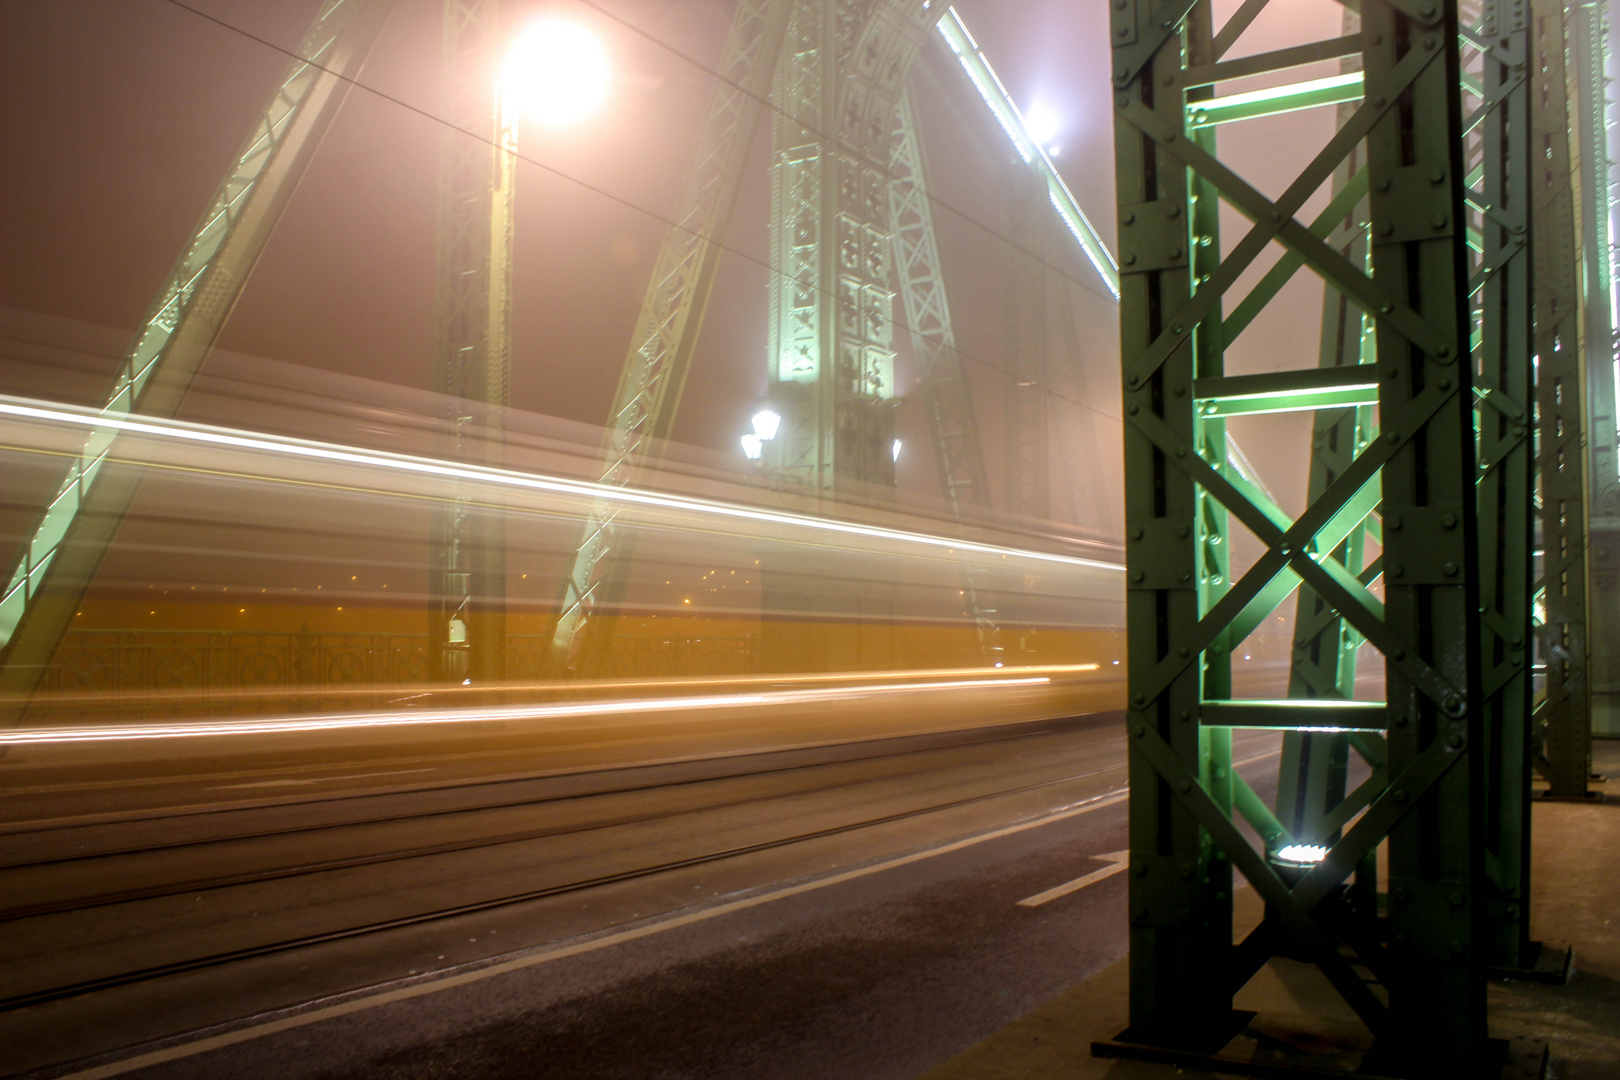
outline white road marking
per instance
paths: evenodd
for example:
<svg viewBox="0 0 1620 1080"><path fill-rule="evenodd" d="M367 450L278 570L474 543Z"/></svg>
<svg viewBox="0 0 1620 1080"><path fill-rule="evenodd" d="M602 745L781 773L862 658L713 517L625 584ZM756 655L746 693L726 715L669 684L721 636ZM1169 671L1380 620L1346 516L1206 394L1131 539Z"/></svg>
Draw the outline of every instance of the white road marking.
<svg viewBox="0 0 1620 1080"><path fill-rule="evenodd" d="M180 1043L72 1073L62 1074L57 1080L97 1080L196 1055L400 1001L409 1000L557 960L585 954L879 873L1126 802L1128 788L1120 788L1052 813L929 848L777 889L698 909L690 909L602 935L522 952L502 961L410 979L408 983L300 1011L275 1019ZM1278 749L1232 763L1235 767L1277 755Z"/></svg>
<svg viewBox="0 0 1620 1080"><path fill-rule="evenodd" d="M1123 803L1129 795L1125 789L1118 789L1053 813L930 848L801 883L704 908L682 912L597 937L532 950L492 964L411 980L409 984L303 1011L291 1015L62 1075L59 1080L99 1080L374 1008L481 981L491 977L598 950L843 883Z"/></svg>
<svg viewBox="0 0 1620 1080"><path fill-rule="evenodd" d="M1107 867L1087 874L1071 881L1018 901L1019 906L1037 907L1050 901L1080 890L1094 883L1110 877L1127 869L1129 865L1129 849L1125 850L1092 856L1090 858L1111 863Z"/></svg>
<svg viewBox="0 0 1620 1080"><path fill-rule="evenodd" d="M1092 884L1106 879L1127 869L1129 865L1129 849L1091 856L1089 858L1111 863L1111 865L1018 901L1018 905L1033 908L1080 890ZM1265 754L1257 755L1234 762L1232 768L1238 767L1273 756L1278 751L1272 751Z"/></svg>

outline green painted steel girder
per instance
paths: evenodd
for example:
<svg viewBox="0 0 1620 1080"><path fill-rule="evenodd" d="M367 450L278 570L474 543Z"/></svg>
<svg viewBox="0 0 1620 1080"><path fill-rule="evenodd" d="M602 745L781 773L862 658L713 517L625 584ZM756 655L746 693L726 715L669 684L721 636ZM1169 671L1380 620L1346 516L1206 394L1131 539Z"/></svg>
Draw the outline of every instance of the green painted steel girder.
<svg viewBox="0 0 1620 1080"><path fill-rule="evenodd" d="M1113 12L1116 153L1122 275L1121 332L1126 431L1131 877L1131 1026L1121 1043L1216 1050L1232 1032L1231 996L1284 939L1311 957L1404 1069L1483 1059L1486 1049L1483 842L1487 730L1479 706L1484 700L1471 369L1461 86L1456 5L1362 0L1358 57L1365 93L1349 94L1350 77L1236 106L1263 115L1305 102L1350 104L1334 137L1276 200L1260 194L1216 153L1208 84L1187 74L1214 69L1243 26L1215 29L1209 2L1192 3L1185 20L1164 20L1166 5L1128 0ZM1224 377L1222 299L1274 239L1371 320L1379 359L1374 392L1364 372L1303 372L1246 383ZM1220 741L1234 723L1304 731L1344 730L1375 763L1375 773L1320 823L1334 838L1323 861L1292 885L1235 830L1232 812L1261 821L1268 843L1288 834L1286 822L1268 822L1230 777L1230 743ZM1233 640L1293 591L1289 574L1385 658L1386 702L1237 701L1230 691ZM1292 398L1326 415L1378 408L1384 428L1350 439L1350 460L1293 520L1234 469L1224 449L1224 409L1274 408ZM1295 218L1305 201L1342 168L1340 188L1365 169L1370 232L1350 231L1333 244ZM1343 885L1382 843L1388 847L1392 895L1384 933L1341 912ZM1236 865L1269 905L1266 930L1235 947L1230 944L1230 871ZM1228 517L1248 528L1266 550L1235 582L1211 552L1223 547ZM1343 548L1381 502L1383 561L1364 567ZM1212 213L1219 199L1254 224L1232 246L1221 246ZM1371 240L1360 262L1342 250L1358 234ZM1244 25L1266 4L1251 0L1232 19ZM1344 949L1386 989L1374 995ZM1343 38L1315 51L1346 56ZM1367 588L1382 572L1383 601Z"/></svg>

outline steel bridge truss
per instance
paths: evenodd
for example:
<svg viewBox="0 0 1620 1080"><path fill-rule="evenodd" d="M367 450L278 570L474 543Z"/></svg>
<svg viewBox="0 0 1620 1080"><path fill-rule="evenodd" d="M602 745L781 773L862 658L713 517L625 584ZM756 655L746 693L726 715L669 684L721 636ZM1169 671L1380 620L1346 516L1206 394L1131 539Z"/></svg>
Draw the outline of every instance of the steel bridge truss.
<svg viewBox="0 0 1620 1080"><path fill-rule="evenodd" d="M437 284L433 384L446 408L446 457L495 464L509 396L510 318L515 197L516 119L512 104L501 99L497 65L505 35L500 0L445 0L443 16L443 113L449 124L441 143L436 255ZM431 595L429 673L435 681L484 683L504 679L506 577L504 523L499 514L481 513L458 497L434 508L429 569Z"/></svg>
<svg viewBox="0 0 1620 1080"><path fill-rule="evenodd" d="M1514 185L1527 159L1526 14L1488 5L1479 29L1460 27L1455 3L1362 0L1359 32L1234 61L1222 57L1268 1L1248 0L1217 30L1207 0L1125 0L1112 8L1125 400L1131 809L1131 1028L1101 1053L1168 1047L1213 1054L1236 1030L1231 997L1277 952L1312 958L1402 1069L1422 1060L1482 1061L1486 1054L1484 968L1496 958L1502 883L1518 880L1485 841L1493 816L1519 813L1503 790L1522 769L1528 702L1530 308L1527 187ZM1369 760L1370 777L1309 819L1319 850L1284 854L1298 839L1231 768L1232 728L1347 733ZM1373 326L1370 352L1354 327L1332 349L1341 362L1262 375L1226 375L1223 350L1303 264ZM1317 463L1309 506L1293 519L1228 460L1225 417L1336 409L1339 420L1317 424L1340 457ZM1218 156L1218 124L1331 103L1348 105L1333 137L1277 200L1265 197ZM1311 685L1315 699L1234 699L1230 653L1302 584L1313 598L1306 644L1332 648L1337 664ZM1217 83L1304 64L1353 58L1339 76L1216 99ZM1385 701L1350 701L1342 675L1357 637L1385 658ZM1232 867L1265 899L1268 917L1242 944L1231 944ZM1287 249L1285 259L1224 317L1232 286L1273 241ZM1232 518L1261 540L1265 553L1234 582L1226 555ZM1388 845L1388 914L1350 880L1369 873L1379 845ZM1253 224L1234 246L1220 245L1216 208L1223 199ZM1329 207L1312 222L1297 220L1302 206L1338 173ZM1481 69L1465 114L1459 33ZM1266 842L1257 852L1233 824L1233 810L1247 817ZM1477 160L1495 163L1470 181L1463 150L1470 131ZM1382 554L1366 562L1368 529ZM1364 249L1356 207L1366 197ZM1377 430L1360 410L1378 408Z"/></svg>
<svg viewBox="0 0 1620 1080"><path fill-rule="evenodd" d="M363 65L393 0L327 0L267 101L124 358L102 409L111 417L134 413L173 417L236 302L277 221ZM120 447L115 428L92 432L36 525L0 600L0 713L0 721L15 720L40 681L141 483L138 468L105 468L118 458Z"/></svg>

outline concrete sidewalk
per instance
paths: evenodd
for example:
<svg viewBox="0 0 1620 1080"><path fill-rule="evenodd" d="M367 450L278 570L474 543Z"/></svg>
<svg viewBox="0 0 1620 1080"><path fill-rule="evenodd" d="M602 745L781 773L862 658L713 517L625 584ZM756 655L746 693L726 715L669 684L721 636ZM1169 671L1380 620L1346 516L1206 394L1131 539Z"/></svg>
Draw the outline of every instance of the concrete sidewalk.
<svg viewBox="0 0 1620 1080"><path fill-rule="evenodd" d="M1551 1045L1551 1075L1562 1080L1620 1080L1620 740L1600 740L1595 747L1595 771L1608 777L1607 798L1590 804L1538 803L1534 811L1532 932L1539 938L1569 942L1575 949L1575 971L1570 984L1559 986L1513 981L1493 982L1490 992L1492 1036L1543 1040ZM1123 959L926 1075L923 1080L1159 1080L1215 1075L1170 1066L1092 1057L1091 1042L1115 1038L1127 1025L1127 963ZM1370 1041L1362 1025L1314 967L1275 959L1238 995L1234 1006L1260 1014L1226 1052L1265 1060L1287 1043L1353 1066ZM1236 934L1239 938L1260 920L1261 906L1251 888L1237 892Z"/></svg>

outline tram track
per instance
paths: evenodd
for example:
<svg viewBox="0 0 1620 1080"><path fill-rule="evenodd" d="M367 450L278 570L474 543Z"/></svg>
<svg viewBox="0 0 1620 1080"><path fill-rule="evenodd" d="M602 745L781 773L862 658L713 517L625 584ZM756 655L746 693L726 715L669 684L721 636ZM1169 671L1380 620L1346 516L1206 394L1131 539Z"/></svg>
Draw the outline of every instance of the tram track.
<svg viewBox="0 0 1620 1080"><path fill-rule="evenodd" d="M426 845L235 874L211 876L144 888L113 891L67 900L0 908L0 923L43 915L290 878L564 836L742 807L757 802L757 794L682 806L666 811L604 818L572 826L497 834L472 840ZM363 825L449 817L492 810L522 808L607 795L625 795L826 768L832 765L866 764L888 758L909 757L939 749L961 749L1017 737L1003 735L930 750L898 750L841 761L805 763L699 778L687 778L587 794L557 794L451 810L438 810L337 824L314 825L275 831L264 831L167 845L94 854L78 854L55 859L0 866L0 881L5 874L54 866L177 851L185 848L341 830ZM1032 790L1109 771L1102 769L1010 788L990 795L948 803L918 813L968 804L981 798ZM842 784L824 785L813 790L820 794L881 778L862 777ZM1049 727L1030 734L1049 733ZM890 817L869 824L900 818Z"/></svg>
<svg viewBox="0 0 1620 1080"><path fill-rule="evenodd" d="M552 790L501 801L505 812L552 814L603 799L641 798L654 801L631 811L412 844L376 844L340 855L234 869L228 864L242 846L264 838L292 843L377 826L416 833L428 822L489 813L491 800L421 809L413 815L381 793L309 800L302 811L370 806L373 811L339 823L310 823L88 853L70 852L0 868L0 893L49 869L76 866L105 881L129 881L134 859L181 858L167 869L192 870L145 884L49 897L0 909L0 1010L9 1011L201 969L572 894L904 823L981 804L1080 785L1121 767L1105 749L1112 734L1108 717L1034 723L1024 730L984 729L931 739L912 737L854 749L850 746L681 765L677 776L636 769L638 783L613 785L611 776L594 776L591 790ZM196 874L198 862L220 872ZM707 786L713 798L692 798ZM142 829L162 826L142 817Z"/></svg>
<svg viewBox="0 0 1620 1080"><path fill-rule="evenodd" d="M558 899L581 895L588 907L620 886L662 897L699 867L702 880L773 882L827 860L829 851L883 851L963 828L963 811L1000 802L991 819L1012 822L1115 792L1105 779L1125 766L1108 717L1042 723L1014 733L990 728L931 741L914 737L863 748L822 748L811 761L780 751L725 762L725 770L649 777L645 769L634 769L636 783L610 788L611 776L594 777L594 791L553 791L515 802L516 812L554 814L605 800L608 812L562 821L391 846L362 831L376 825L418 836L425 822L485 813L487 805L297 827L269 833L273 839L301 841L312 835L344 836L357 847L333 857L233 868L228 864L265 831L20 865L0 870L0 888L54 866L75 865L127 882L133 858L183 856L169 879L10 906L0 911L0 1013L318 946L406 930L535 902L552 912ZM373 794L320 801L342 807ZM641 805L614 806L612 799L641 798ZM800 847L804 854L770 855ZM215 872L195 873L199 861Z"/></svg>

